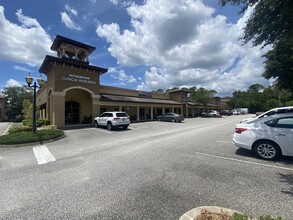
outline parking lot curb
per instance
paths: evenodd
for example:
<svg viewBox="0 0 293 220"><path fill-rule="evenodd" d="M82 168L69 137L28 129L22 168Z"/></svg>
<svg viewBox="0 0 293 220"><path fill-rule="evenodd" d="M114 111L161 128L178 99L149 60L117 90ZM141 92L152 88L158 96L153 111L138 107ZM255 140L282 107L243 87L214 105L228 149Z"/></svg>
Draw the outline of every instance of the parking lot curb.
<svg viewBox="0 0 293 220"><path fill-rule="evenodd" d="M27 146L42 145L46 143L48 143L60 140L66 137L66 134L63 135L63 136L56 138L44 141L38 142L27 143L19 144L3 145L0 144L0 148L15 148Z"/></svg>
<svg viewBox="0 0 293 220"><path fill-rule="evenodd" d="M205 213L214 214L227 214L231 216L235 213L244 214L242 213L231 209L215 206L202 206L190 210L182 215L179 220L192 220L197 219L197 217L201 214ZM256 220L256 218L248 218L248 220ZM209 217L206 219L210 219ZM212 217L211 219L213 219Z"/></svg>

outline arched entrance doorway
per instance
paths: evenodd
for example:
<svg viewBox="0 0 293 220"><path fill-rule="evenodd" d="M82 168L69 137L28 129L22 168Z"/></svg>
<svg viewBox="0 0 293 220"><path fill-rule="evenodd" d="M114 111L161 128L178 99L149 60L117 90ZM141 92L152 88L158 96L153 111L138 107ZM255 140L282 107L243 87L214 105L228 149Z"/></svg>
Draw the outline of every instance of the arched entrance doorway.
<svg viewBox="0 0 293 220"><path fill-rule="evenodd" d="M66 92L65 99L65 125L78 124L91 124L92 122L92 114L93 116L92 109L93 103L92 98L92 94L85 88L76 88L72 87L65 91Z"/></svg>
<svg viewBox="0 0 293 220"><path fill-rule="evenodd" d="M65 104L65 124L78 124L80 120L79 121L79 116L80 106L78 102L72 101L67 101Z"/></svg>

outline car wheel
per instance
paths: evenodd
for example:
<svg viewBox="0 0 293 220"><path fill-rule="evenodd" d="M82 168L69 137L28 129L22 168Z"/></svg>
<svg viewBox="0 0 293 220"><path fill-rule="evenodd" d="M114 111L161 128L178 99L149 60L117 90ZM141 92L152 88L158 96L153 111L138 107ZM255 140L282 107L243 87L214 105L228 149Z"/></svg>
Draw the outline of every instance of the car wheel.
<svg viewBox="0 0 293 220"><path fill-rule="evenodd" d="M263 159L270 160L274 160L280 156L281 155L281 151L279 147L276 143L270 141L262 140L264 141L259 141L254 144L254 151L258 157L259 157Z"/></svg>
<svg viewBox="0 0 293 220"><path fill-rule="evenodd" d="M173 123L177 121L173 118L172 119L171 121L173 122Z"/></svg>
<svg viewBox="0 0 293 220"><path fill-rule="evenodd" d="M107 128L110 132L112 130L112 126L113 127L111 122L108 122L107 124Z"/></svg>
<svg viewBox="0 0 293 220"><path fill-rule="evenodd" d="M99 126L97 121L94 121L94 125L97 129Z"/></svg>
<svg viewBox="0 0 293 220"><path fill-rule="evenodd" d="M161 121L161 118L156 119L159 121Z"/></svg>
<svg viewBox="0 0 293 220"><path fill-rule="evenodd" d="M127 129L128 127L128 125L126 125L122 127L124 128L122 129Z"/></svg>

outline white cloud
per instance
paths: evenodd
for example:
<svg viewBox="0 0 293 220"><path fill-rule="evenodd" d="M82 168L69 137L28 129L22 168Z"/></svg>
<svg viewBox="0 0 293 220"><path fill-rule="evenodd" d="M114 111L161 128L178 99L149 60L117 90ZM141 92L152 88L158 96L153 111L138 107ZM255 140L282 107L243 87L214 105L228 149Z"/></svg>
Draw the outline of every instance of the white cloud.
<svg viewBox="0 0 293 220"><path fill-rule="evenodd" d="M36 19L28 17L24 15L20 8L16 13L17 18L20 24L16 24L9 21L5 18L4 13L4 7L0 5L0 60L13 61L33 66L41 64L44 58L48 54L52 54L50 47L52 43L50 37L46 32L41 26Z"/></svg>
<svg viewBox="0 0 293 220"><path fill-rule="evenodd" d="M112 4L117 5L118 5L119 1L120 0L109 0Z"/></svg>
<svg viewBox="0 0 293 220"><path fill-rule="evenodd" d="M129 75L124 72L124 70L117 70L114 68L109 68L108 71L109 73L113 73L111 75L112 78L119 80L120 84L125 85L126 83L130 84L128 83L133 83L137 82L136 78L132 75Z"/></svg>
<svg viewBox="0 0 293 220"><path fill-rule="evenodd" d="M73 15L76 16L78 15L78 12L73 8L72 8L67 4L66 3L65 8L67 11L68 12Z"/></svg>
<svg viewBox="0 0 293 220"><path fill-rule="evenodd" d="M137 88L144 90L155 90L159 88L165 89L170 87L183 85L198 86L202 86L208 89L215 89L220 94L230 94L237 89L242 90L254 83L262 83L267 86L269 82L261 77L263 70L263 58L260 57L266 50L260 52L260 48L254 47L250 44L242 46L238 39L242 36L244 24L251 10L250 8L237 24L228 24L225 16L217 15L213 15L214 9L207 6L200 0L180 0L176 1L162 0L146 0L143 5L139 5L133 4L126 8L131 20L131 28L122 30L118 24L114 23L110 24L98 24L96 32L99 36L106 39L110 44L108 50L112 56L116 58L118 63L123 66L130 66L143 65L152 67L150 70L145 72L144 81Z"/></svg>
<svg viewBox="0 0 293 220"><path fill-rule="evenodd" d="M62 24L63 22L67 28L68 27L70 29L79 31L83 29L77 24L75 23L74 22L69 15L65 12L60 12Z"/></svg>
<svg viewBox="0 0 293 220"><path fill-rule="evenodd" d="M33 72L33 71L25 67L17 66L19 65L15 65L12 67L16 70L18 70L26 72Z"/></svg>
<svg viewBox="0 0 293 220"><path fill-rule="evenodd" d="M9 79L11 80L8 80L5 87L22 87L23 85L19 82L13 79Z"/></svg>
<svg viewBox="0 0 293 220"><path fill-rule="evenodd" d="M68 12L60 12L62 24L63 22L67 28L74 30L81 31L82 29L79 25L75 23L73 19L78 16L78 14L77 10L69 6L69 4L66 4L65 6L65 10Z"/></svg>

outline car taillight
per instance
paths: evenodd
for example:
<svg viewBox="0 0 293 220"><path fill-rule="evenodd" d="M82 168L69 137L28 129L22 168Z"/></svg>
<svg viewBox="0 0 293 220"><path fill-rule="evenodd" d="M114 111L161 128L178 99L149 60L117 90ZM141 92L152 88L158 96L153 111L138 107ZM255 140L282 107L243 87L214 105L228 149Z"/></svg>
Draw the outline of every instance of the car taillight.
<svg viewBox="0 0 293 220"><path fill-rule="evenodd" d="M249 129L247 128L235 128L235 133L239 133L240 134L245 131Z"/></svg>
<svg viewBox="0 0 293 220"><path fill-rule="evenodd" d="M114 120L119 120L121 118L119 117L115 117Z"/></svg>

